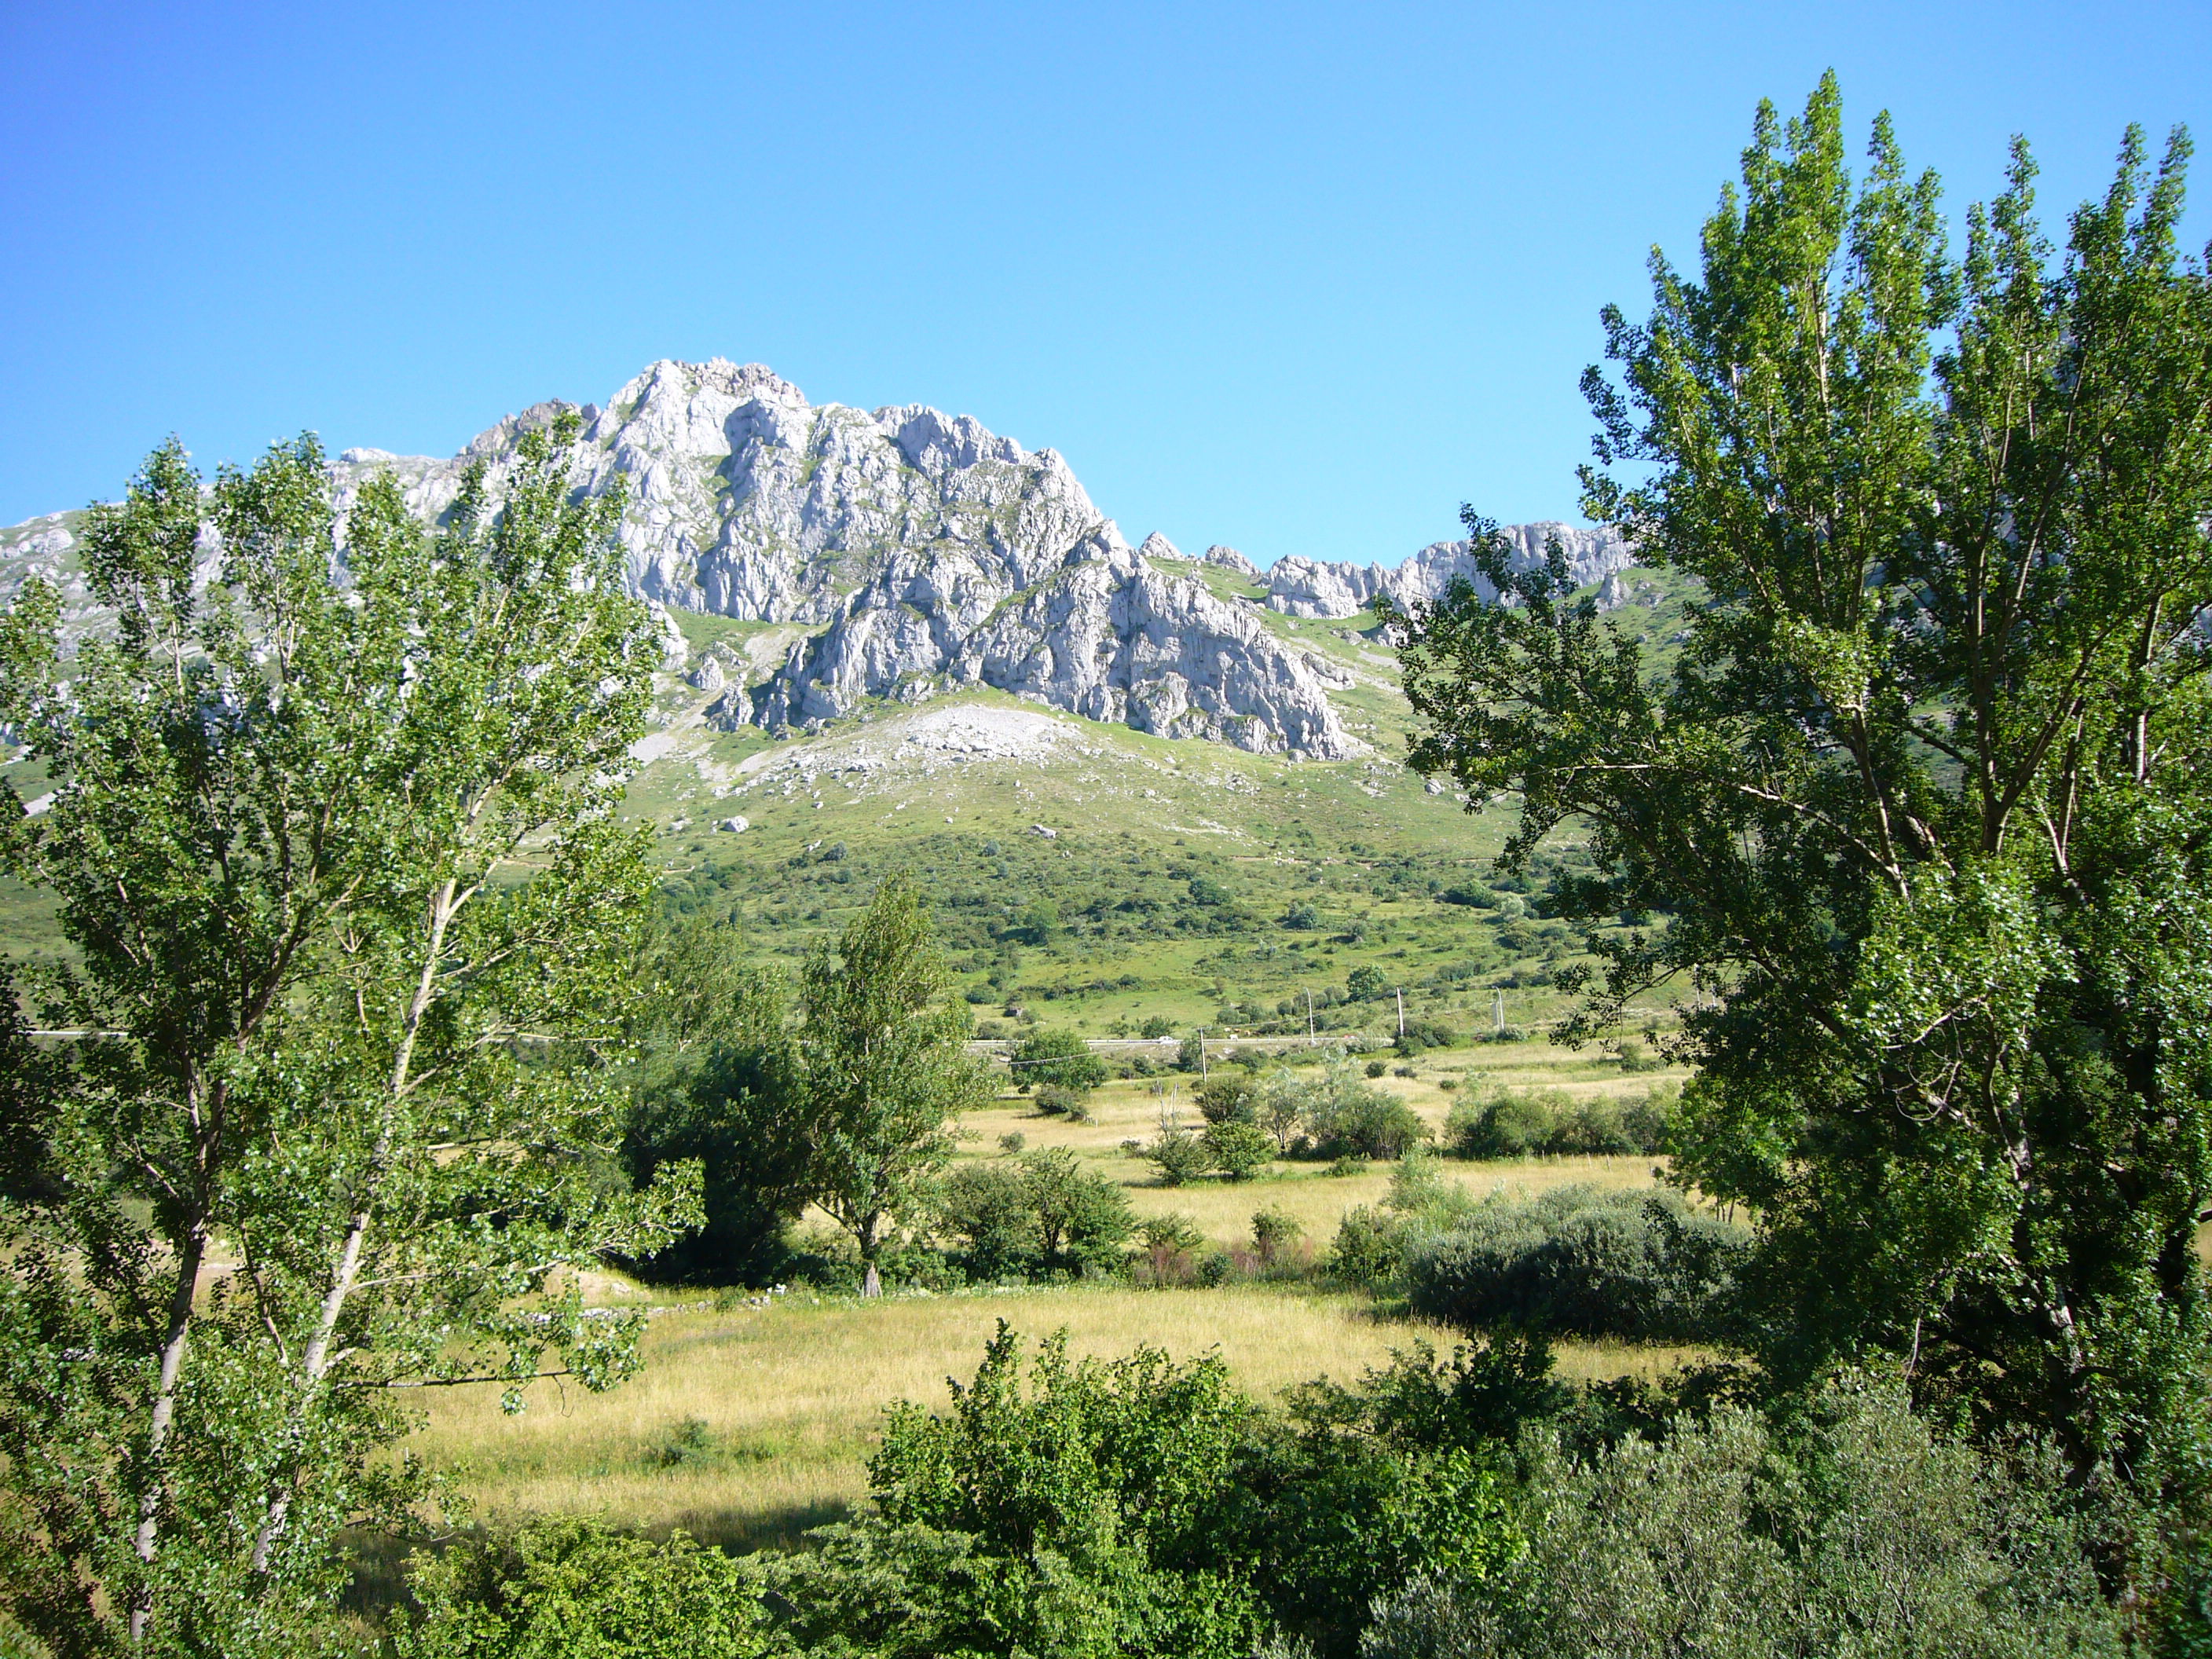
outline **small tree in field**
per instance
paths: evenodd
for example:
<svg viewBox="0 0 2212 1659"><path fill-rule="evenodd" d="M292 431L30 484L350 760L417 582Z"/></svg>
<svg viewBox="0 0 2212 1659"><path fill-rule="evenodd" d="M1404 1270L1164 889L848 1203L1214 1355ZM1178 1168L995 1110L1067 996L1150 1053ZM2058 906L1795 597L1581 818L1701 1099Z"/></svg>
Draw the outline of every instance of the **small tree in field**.
<svg viewBox="0 0 2212 1659"><path fill-rule="evenodd" d="M1037 1030L1023 1038L1009 1057L1016 1084L1026 1087L1048 1085L1085 1093L1106 1081L1109 1074L1105 1063L1074 1033L1064 1030Z"/></svg>
<svg viewBox="0 0 2212 1659"><path fill-rule="evenodd" d="M802 1059L815 1199L854 1238L862 1261L864 1296L879 1294L881 1250L900 1216L916 1207L952 1152L951 1120L990 1098L995 1091L988 1069L967 1054L968 1012L950 993L950 981L918 888L902 872L884 880L867 908L807 963L803 985Z"/></svg>
<svg viewBox="0 0 2212 1659"><path fill-rule="evenodd" d="M55 591L33 582L0 623L0 717L48 769L55 799L34 818L0 785L0 833L11 868L53 893L76 963L34 984L47 1019L91 1035L11 1074L0 1212L1 1598L56 1654L304 1652L336 1588L338 1528L398 1519L414 1491L410 1468L386 1454L410 1424L395 1388L483 1378L519 1386L550 1368L603 1388L635 1366L635 1321L586 1319L569 1265L654 1245L696 1212L687 1170L638 1194L605 1177L619 1115L591 1042L614 1035L631 931L649 888L640 840L613 817L630 744L641 731L655 648L644 611L619 592L612 505L570 499L572 418L523 439L495 512L478 467L434 538L408 516L389 477L370 483L341 526L313 439L276 447L250 473L224 472L209 495L173 442L150 458L121 505L94 509L87 537L88 574L117 630L64 654Z"/></svg>

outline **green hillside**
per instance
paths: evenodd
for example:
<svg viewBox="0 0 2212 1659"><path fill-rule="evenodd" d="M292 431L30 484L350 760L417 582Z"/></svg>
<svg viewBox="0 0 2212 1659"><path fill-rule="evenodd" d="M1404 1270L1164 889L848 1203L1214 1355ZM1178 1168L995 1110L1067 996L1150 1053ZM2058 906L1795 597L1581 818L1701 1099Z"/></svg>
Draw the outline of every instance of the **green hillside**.
<svg viewBox="0 0 2212 1659"><path fill-rule="evenodd" d="M629 810L654 824L671 909L725 916L743 928L757 955L793 965L893 868L912 868L927 884L984 1035L1037 1020L1102 1036L1206 1024L1248 1035L1305 1030L1310 994L1316 1030L1392 1031L1402 990L1407 1015L1468 1031L1507 1021L1538 1025L1556 1012L1551 970L1578 954L1578 939L1546 911L1550 879L1583 858L1580 840L1564 832L1525 876L1500 880L1491 867L1511 808L1469 815L1458 798L1404 770L1410 714L1373 617L1306 621L1261 610L1257 586L1219 568L1196 566L1210 586L1350 681L1333 696L1371 754L1343 763L1292 763L1201 741L1163 739L980 689L908 706L884 702L808 736L775 742L755 727L720 731L706 721L715 695L666 675ZM678 617L695 653L714 649L735 669L777 660L805 629L686 613ZM1673 582L1640 570L1615 621L1666 655L1680 612ZM45 896L0 882L0 938L13 956L46 954L59 947ZM19 763L3 771L27 799L44 787L35 769ZM740 833L714 827L741 815Z"/></svg>

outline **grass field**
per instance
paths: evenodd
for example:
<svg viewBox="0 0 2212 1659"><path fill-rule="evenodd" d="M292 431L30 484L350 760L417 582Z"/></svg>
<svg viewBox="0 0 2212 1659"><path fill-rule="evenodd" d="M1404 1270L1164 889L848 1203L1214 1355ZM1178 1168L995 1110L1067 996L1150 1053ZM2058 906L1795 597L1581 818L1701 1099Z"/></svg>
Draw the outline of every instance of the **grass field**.
<svg viewBox="0 0 2212 1659"><path fill-rule="evenodd" d="M967 1378L1000 1319L1033 1340L1065 1328L1073 1353L1115 1356L1148 1344L1185 1357L1218 1349L1242 1389L1261 1398L1321 1375L1348 1381L1419 1339L1449 1350L1449 1333L1376 1316L1366 1297L1271 1285L1156 1291L1120 1286L1077 1285L890 1297L877 1304L787 1297L765 1309L671 1308L651 1320L643 1375L605 1395L541 1384L520 1416L502 1415L495 1387L458 1389L439 1398L410 1448L453 1469L455 1485L485 1521L549 1512L597 1513L621 1524L659 1530L678 1526L717 1541L747 1547L784 1540L846 1514L866 1496L866 1463L886 1407L902 1399L942 1406L947 1377ZM1687 1351L1582 1344L1562 1346L1559 1369L1568 1376L1659 1375L1680 1364Z"/></svg>
<svg viewBox="0 0 2212 1659"><path fill-rule="evenodd" d="M1065 1328L1073 1352L1108 1356L1148 1343L1182 1357L1217 1349L1241 1388L1260 1399L1322 1375L1348 1382L1418 1340L1448 1349L1451 1334L1397 1316L1366 1295L1298 1282L1154 1291L1114 1284L981 1288L946 1294L901 1293L872 1304L801 1291L758 1307L720 1305L700 1292L654 1292L611 1273L589 1288L612 1305L653 1304L642 1375L604 1396L541 1382L520 1416L502 1415L492 1386L437 1395L411 1449L453 1470L453 1486L486 1520L545 1512L590 1512L653 1531L675 1527L741 1547L786 1540L845 1514L866 1495L866 1463L886 1407L903 1399L941 1405L946 1378L969 1376L1000 1319L1033 1340ZM1000 1157L999 1136L1019 1132L1028 1146L1067 1146L1122 1184L1140 1215L1178 1212L1222 1245L1245 1243L1256 1209L1288 1211L1323 1251L1344 1212L1385 1195L1392 1165L1334 1177L1314 1164L1278 1164L1273 1174L1240 1184L1210 1179L1173 1189L1154 1186L1152 1165L1122 1152L1121 1141L1154 1133L1163 1105L1194 1119L1188 1078L1111 1083L1094 1094L1095 1123L1040 1117L1026 1099L1011 1094L967 1120L963 1158ZM1437 1083L1471 1075L1582 1092L1641 1091L1668 1073L1628 1077L1536 1043L1424 1056L1416 1077L1379 1079L1438 1124L1451 1099ZM1443 1175L1477 1193L1533 1191L1577 1182L1618 1188L1652 1182L1649 1158L1573 1158L1443 1165ZM1559 1350L1561 1372L1576 1377L1662 1374L1683 1362L1686 1350L1571 1343Z"/></svg>

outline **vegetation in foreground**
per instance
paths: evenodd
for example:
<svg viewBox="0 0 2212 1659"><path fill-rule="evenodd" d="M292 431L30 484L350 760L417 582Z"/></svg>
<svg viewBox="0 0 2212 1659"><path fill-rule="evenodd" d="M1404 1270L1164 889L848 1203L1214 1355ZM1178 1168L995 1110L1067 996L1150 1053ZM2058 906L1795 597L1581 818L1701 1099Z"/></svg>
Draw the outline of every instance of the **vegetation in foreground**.
<svg viewBox="0 0 2212 1659"><path fill-rule="evenodd" d="M648 633L616 589L607 520L568 499L555 444L531 442L496 513L476 479L434 537L373 487L339 527L306 441L203 494L172 447L94 527L94 578L120 635L60 661L52 594L33 586L0 627L7 719L57 787L49 811L9 820L9 857L50 890L75 957L40 969L38 1006L78 1040L43 1047L8 1000L0 1389L8 1611L52 1653L915 1655L2189 1654L2211 1644L2200 1217L2212 1196L2208 1143L2205 614L2212 606L2212 284L2174 251L2185 143L2153 177L2131 136L2111 197L2079 211L2057 265L2033 225L2027 157L1952 260L1929 179L1909 179L1884 122L1854 193L1828 82L1793 123L1762 116L1692 283L1661 262L1649 325L1607 317L1624 385L1590 374L1603 460L1648 468L1633 487L1587 474L1591 510L1625 523L1651 563L1702 584L1679 652L1655 657L1549 572L1515 573L1470 514L1500 605L1461 592L1397 629L1426 768L1523 803L1509 873L1571 818L1593 839L1550 890L1606 965L1567 1036L1613 1030L1630 995L1687 976L1700 993L1672 1048L1697 1070L1678 1107L1490 1097L1446 1118L1455 1151L1663 1146L1675 1191L1472 1195L1423 1145L1434 1127L1363 1061L1200 1075L1198 1115L1134 1144L1158 1189L1249 1193L1285 1159L1392 1176L1309 1258L1295 1213L1262 1202L1235 1254L1054 1146L958 1160L952 1126L988 1095L915 887L890 880L809 959L794 1012L710 933L647 937L645 843L612 811L650 677ZM374 1636L336 1616L341 1528L438 1523L421 1466L396 1454L412 1390L563 1376L603 1389L635 1370L642 1317L593 1318L582 1286L607 1255L682 1274L774 1261L811 1206L842 1232L870 1318L886 1280L1181 1276L1381 1289L1464 1338L1255 1401L1213 1353L1084 1357L1000 1326L945 1409L895 1408L868 1464L868 1507L750 1557L570 1518L446 1535L412 1563L412 1601ZM1556 1372L1559 1333L1694 1344L1680 1371L1576 1385ZM1096 1117L1089 1058L1041 1040L1031 1099L1058 1122ZM641 1006L647 961L702 963L691 1006ZM715 1455L709 1426L670 1438L672 1460Z"/></svg>

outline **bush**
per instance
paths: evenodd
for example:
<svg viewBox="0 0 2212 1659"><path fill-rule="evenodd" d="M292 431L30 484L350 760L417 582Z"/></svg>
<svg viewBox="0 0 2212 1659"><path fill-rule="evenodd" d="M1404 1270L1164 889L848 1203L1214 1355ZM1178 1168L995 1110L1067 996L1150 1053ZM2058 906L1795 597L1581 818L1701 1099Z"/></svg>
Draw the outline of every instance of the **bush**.
<svg viewBox="0 0 2212 1659"><path fill-rule="evenodd" d="M1203 1139L1179 1124L1164 1124L1158 1137L1144 1149L1144 1156L1154 1163L1159 1170L1159 1185L1171 1187L1184 1185L1203 1175L1210 1166L1210 1154Z"/></svg>
<svg viewBox="0 0 2212 1659"><path fill-rule="evenodd" d="M969 1278L981 1281L1117 1263L1136 1223L1118 1183L1085 1171L1072 1150L1054 1147L1030 1152L1012 1163L966 1164L957 1169L943 1183L939 1208L940 1227L960 1242L958 1265Z"/></svg>
<svg viewBox="0 0 2212 1659"><path fill-rule="evenodd" d="M1414 1057L1431 1048L1449 1048L1457 1046L1461 1040L1459 1034L1448 1025L1432 1019L1408 1018L1402 1031L1397 1035L1395 1046L1405 1057Z"/></svg>
<svg viewBox="0 0 2212 1659"><path fill-rule="evenodd" d="M1346 995L1350 1000L1370 1000L1388 994L1390 988L1387 978L1382 969L1371 964L1362 964L1352 969L1348 975Z"/></svg>
<svg viewBox="0 0 2212 1659"><path fill-rule="evenodd" d="M617 1533L594 1521L564 1517L493 1538L458 1542L441 1553L419 1553L410 1565L410 1585L421 1613L396 1636L392 1648L400 1659L754 1659L770 1651L757 1581L744 1565L677 1531L663 1544Z"/></svg>
<svg viewBox="0 0 2212 1659"><path fill-rule="evenodd" d="M1911 1412L1900 1388L1846 1376L1815 1400L1797 1424L1778 1428L1741 1409L1723 1408L1705 1422L1680 1418L1658 1442L1632 1436L1578 1463L1563 1455L1555 1440L1536 1439L1525 1485L1527 1547L1511 1595L1449 1573L1423 1575L1380 1604L1360 1649L1366 1659L1574 1659L1590 1654L1851 1654L1863 1659L2025 1659L2127 1652L2117 1616L2100 1595L2063 1480L2037 1459L2017 1469L1936 1439Z"/></svg>
<svg viewBox="0 0 2212 1659"><path fill-rule="evenodd" d="M1040 1030L1031 1031L1017 1044L1009 1058L1016 1083L1025 1085L1054 1085L1068 1090L1088 1091L1107 1080L1109 1068L1082 1039L1070 1031Z"/></svg>
<svg viewBox="0 0 2212 1659"><path fill-rule="evenodd" d="M1146 1019L1139 1029L1139 1036L1148 1040L1156 1040L1173 1035L1174 1028L1173 1022L1164 1017L1153 1016Z"/></svg>
<svg viewBox="0 0 2212 1659"><path fill-rule="evenodd" d="M1256 1212L1251 1219L1254 1252L1262 1263L1272 1266L1285 1261L1293 1253L1304 1235L1303 1226L1293 1215L1273 1207Z"/></svg>
<svg viewBox="0 0 2212 1659"><path fill-rule="evenodd" d="M1254 1122L1239 1119L1231 1119L1210 1124L1201 1138L1210 1165L1234 1182L1247 1180L1267 1167L1275 1158L1276 1144Z"/></svg>
<svg viewBox="0 0 2212 1659"><path fill-rule="evenodd" d="M1224 1363L1210 1355L1181 1365L1156 1350L1111 1362L1068 1362L1064 1336L1045 1341L1028 1379L1021 1375L1018 1340L1002 1322L978 1372L941 1416L908 1403L894 1409L869 1472L875 1512L861 1522L816 1532L817 1549L781 1559L769 1570L779 1604L791 1609L786 1633L798 1650L916 1659L948 1655L1125 1655L1135 1659L1248 1659L1264 1636L1266 1621L1246 1576L1188 1564L1205 1560L1255 1413L1230 1387Z"/></svg>
<svg viewBox="0 0 2212 1659"><path fill-rule="evenodd" d="M1085 1092L1056 1083L1045 1083L1035 1090L1032 1103L1039 1114L1044 1115L1069 1115L1085 1104Z"/></svg>
<svg viewBox="0 0 2212 1659"><path fill-rule="evenodd" d="M1346 1212L1340 1220L1328 1265L1330 1274L1353 1285L1376 1286L1395 1277L1404 1264L1395 1220L1385 1212L1364 1205Z"/></svg>
<svg viewBox="0 0 2212 1659"><path fill-rule="evenodd" d="M1379 1060L1371 1060L1364 1063L1364 1071L1366 1077L1370 1079L1378 1079L1386 1075L1388 1069L1388 1062Z"/></svg>
<svg viewBox="0 0 2212 1659"><path fill-rule="evenodd" d="M1535 1153L1609 1155L1656 1152L1664 1149L1672 1119L1674 1091L1655 1090L1636 1103L1603 1096L1578 1100L1556 1091L1536 1094L1501 1091L1489 1097L1455 1103L1447 1121L1446 1144L1455 1156L1474 1159L1516 1158Z"/></svg>
<svg viewBox="0 0 2212 1659"><path fill-rule="evenodd" d="M1257 1090L1251 1076L1245 1072L1224 1070L1201 1085L1196 1095L1197 1107L1207 1123L1216 1125L1234 1121L1247 1123L1255 1122L1258 1114Z"/></svg>
<svg viewBox="0 0 2212 1659"><path fill-rule="evenodd" d="M1349 1155L1376 1158L1396 1158L1423 1139L1428 1131L1418 1115L1401 1100L1351 1075L1348 1068L1334 1068L1316 1090L1305 1119L1315 1155L1327 1159Z"/></svg>
<svg viewBox="0 0 2212 1659"><path fill-rule="evenodd" d="M1423 1239L1407 1250L1407 1277L1413 1311L1471 1331L1508 1323L1545 1331L1641 1340L1710 1340L1725 1338L1730 1322L1735 1273L1749 1251L1748 1232L1695 1211L1673 1192L1601 1192L1574 1186L1518 1204L1496 1198L1474 1206L1446 1231Z"/></svg>

